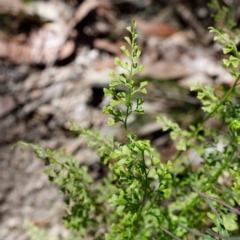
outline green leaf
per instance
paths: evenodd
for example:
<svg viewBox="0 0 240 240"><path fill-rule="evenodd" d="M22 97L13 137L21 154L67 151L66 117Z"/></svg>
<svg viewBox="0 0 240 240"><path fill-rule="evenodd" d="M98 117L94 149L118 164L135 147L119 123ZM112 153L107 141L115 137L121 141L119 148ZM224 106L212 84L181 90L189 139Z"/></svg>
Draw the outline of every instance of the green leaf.
<svg viewBox="0 0 240 240"><path fill-rule="evenodd" d="M230 61L233 66L233 67L237 68L239 63L239 59L231 55L229 59Z"/></svg>
<svg viewBox="0 0 240 240"><path fill-rule="evenodd" d="M229 53L234 49L232 48L228 46L228 47L223 48L223 53L225 54Z"/></svg>
<svg viewBox="0 0 240 240"><path fill-rule="evenodd" d="M130 58L130 54L128 50L127 50L125 46L124 46L120 47L120 48L127 57Z"/></svg>
<svg viewBox="0 0 240 240"><path fill-rule="evenodd" d="M131 152L129 148L125 145L122 147L122 153L125 155L131 155Z"/></svg>
<svg viewBox="0 0 240 240"><path fill-rule="evenodd" d="M112 99L110 101L110 105L112 108L118 105L120 102L116 100Z"/></svg>
<svg viewBox="0 0 240 240"><path fill-rule="evenodd" d="M104 106L103 109L103 113L105 114L109 114L109 110L107 106Z"/></svg>
<svg viewBox="0 0 240 240"><path fill-rule="evenodd" d="M46 175L50 175L50 174L52 171L52 169L46 169L43 171Z"/></svg>
<svg viewBox="0 0 240 240"><path fill-rule="evenodd" d="M116 60L114 62L116 66L123 67L123 65L120 59L118 57L114 59Z"/></svg>
<svg viewBox="0 0 240 240"><path fill-rule="evenodd" d="M114 71L110 71L109 74L110 77L114 79L116 79L116 73ZM115 60L116 62L116 59ZM120 59L119 58L119 60L120 60ZM118 61L118 60L117 59L117 61Z"/></svg>
<svg viewBox="0 0 240 240"><path fill-rule="evenodd" d="M228 66L232 63L227 59L223 59L223 63L226 67L230 67Z"/></svg>
<svg viewBox="0 0 240 240"><path fill-rule="evenodd" d="M114 119L112 118L108 118L108 124L109 126L113 126L115 123Z"/></svg>
<svg viewBox="0 0 240 240"><path fill-rule="evenodd" d="M146 81L140 83L140 88L142 88L147 85L148 85L148 82Z"/></svg>
<svg viewBox="0 0 240 240"><path fill-rule="evenodd" d="M130 32L131 34L132 32L132 28L129 26L125 28Z"/></svg>
<svg viewBox="0 0 240 240"><path fill-rule="evenodd" d="M107 88L103 88L104 94L106 96L112 96L112 92L108 89Z"/></svg>
<svg viewBox="0 0 240 240"><path fill-rule="evenodd" d="M144 70L144 65L142 63L138 68L138 72L143 72Z"/></svg>
<svg viewBox="0 0 240 240"><path fill-rule="evenodd" d="M125 38L124 36L124 38L129 45L131 46L131 42L130 38L126 36Z"/></svg>
<svg viewBox="0 0 240 240"><path fill-rule="evenodd" d="M133 29L135 29L137 24L135 19L132 20Z"/></svg>
<svg viewBox="0 0 240 240"><path fill-rule="evenodd" d="M117 212L121 213L121 211L122 213L125 208L125 205L119 205L117 208Z"/></svg>

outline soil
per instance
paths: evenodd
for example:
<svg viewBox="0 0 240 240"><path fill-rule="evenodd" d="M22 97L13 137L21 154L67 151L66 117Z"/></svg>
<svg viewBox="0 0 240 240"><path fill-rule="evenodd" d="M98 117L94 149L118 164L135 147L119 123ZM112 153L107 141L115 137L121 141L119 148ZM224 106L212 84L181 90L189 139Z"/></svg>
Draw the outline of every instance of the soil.
<svg viewBox="0 0 240 240"><path fill-rule="evenodd" d="M139 45L143 53L140 61L145 65L146 71L137 78L149 80L148 94L145 98L146 118L136 117L131 120L131 130L142 138L149 138L155 147L161 152L163 161L167 161L176 150L168 135L162 131L161 125L155 123L155 117L163 113L169 115L186 126L194 120L194 113L201 110L199 103L189 90L189 80L206 84L223 84L227 86L231 85L233 79L229 73L221 67L221 48L211 41L212 37L205 28L214 23L209 16L209 12L205 1L195 1L191 6L183 1L152 1L136 1L114 1L113 5L109 4L93 6L84 7L86 12L82 15L75 15L73 26L69 34L63 37L70 40L76 45L59 45L64 51L59 54L59 48L54 52L55 58L48 58L46 54L37 62L38 57L26 58L24 63L17 59L21 55L9 54L1 49L2 43L10 49L15 49L0 38L0 184L0 240L28 240L26 232L23 227L24 221L29 220L35 225L46 230L50 235L50 240L59 239L70 234L62 225L61 218L64 214L64 204L63 197L59 192L57 186L49 184L47 177L43 174L44 166L44 161L37 158L30 149L22 149L18 146L12 151L11 146L19 140L35 143L50 149L66 148L67 152L72 153L81 164L88 165L94 178L102 177L103 168L98 158L75 133L69 131L70 121L75 122L83 127L96 129L104 133L112 134L118 139L123 139L122 130L119 126L108 128L106 122L107 116L103 115L101 108L110 100L103 96L103 88L107 86L109 81L108 72L113 69L119 71L113 64L114 57L123 57L118 50L126 33L124 28L129 25L131 17L138 18ZM90 2L86 1L70 1L68 6L70 13L75 12L84 3ZM13 43L16 39L12 34L8 36ZM191 153L194 160L197 153Z"/></svg>

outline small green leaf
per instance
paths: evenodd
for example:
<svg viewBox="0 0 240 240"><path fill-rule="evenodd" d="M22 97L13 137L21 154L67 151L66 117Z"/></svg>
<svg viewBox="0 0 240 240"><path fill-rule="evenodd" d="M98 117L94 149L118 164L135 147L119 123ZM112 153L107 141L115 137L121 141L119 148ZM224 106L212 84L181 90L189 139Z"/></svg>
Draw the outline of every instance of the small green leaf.
<svg viewBox="0 0 240 240"><path fill-rule="evenodd" d="M43 172L47 175L49 175L52 171L52 169L45 169Z"/></svg>
<svg viewBox="0 0 240 240"><path fill-rule="evenodd" d="M125 38L124 36L124 38L129 45L131 46L131 42L130 38L126 36Z"/></svg>
<svg viewBox="0 0 240 240"><path fill-rule="evenodd" d="M135 29L137 24L135 19L132 20L133 29Z"/></svg>
<svg viewBox="0 0 240 240"><path fill-rule="evenodd" d="M114 119L112 118L108 118L108 124L109 126L113 126L115 123Z"/></svg>
<svg viewBox="0 0 240 240"><path fill-rule="evenodd" d="M105 114L109 114L109 110L107 106L104 106L103 109L103 113Z"/></svg>
<svg viewBox="0 0 240 240"><path fill-rule="evenodd" d="M138 68L138 72L140 72L144 71L144 65L142 63Z"/></svg>
<svg viewBox="0 0 240 240"><path fill-rule="evenodd" d="M123 52L129 59L130 55L130 54L128 50L127 50L125 46L123 46L119 48L123 51Z"/></svg>
<svg viewBox="0 0 240 240"><path fill-rule="evenodd" d="M104 94L106 96L112 96L112 94L110 90L106 88L103 88Z"/></svg>
<svg viewBox="0 0 240 240"><path fill-rule="evenodd" d="M140 88L142 88L147 85L148 85L148 82L146 81L140 83Z"/></svg>
<svg viewBox="0 0 240 240"><path fill-rule="evenodd" d="M230 67L228 66L232 63L227 59L223 59L223 63L226 67Z"/></svg>
<svg viewBox="0 0 240 240"><path fill-rule="evenodd" d="M116 73L114 71L110 71L109 74L110 77L114 79L116 79ZM116 59L115 60L116 62Z"/></svg>
<svg viewBox="0 0 240 240"><path fill-rule="evenodd" d="M123 68L126 70L128 70L128 62L123 62L121 66Z"/></svg>
<svg viewBox="0 0 240 240"><path fill-rule="evenodd" d="M132 29L131 26L129 26L125 28L130 32L131 33L132 33Z"/></svg>
<svg viewBox="0 0 240 240"><path fill-rule="evenodd" d="M229 53L234 49L230 47L226 47L224 48L223 49L223 53L225 54Z"/></svg>
<svg viewBox="0 0 240 240"><path fill-rule="evenodd" d="M114 107L120 103L120 102L113 99L111 99L110 102L110 106L113 107Z"/></svg>
<svg viewBox="0 0 240 240"><path fill-rule="evenodd" d="M124 205L121 205L117 207L117 212L122 213L120 212L124 212L122 211L126 208L125 207Z"/></svg>
<svg viewBox="0 0 240 240"><path fill-rule="evenodd" d="M240 120L234 119L236 120L233 120L230 124L230 128L234 131L236 131L240 129Z"/></svg>
<svg viewBox="0 0 240 240"><path fill-rule="evenodd" d="M122 63L120 59L118 57L114 59L116 60L114 62L116 66L122 67Z"/></svg>

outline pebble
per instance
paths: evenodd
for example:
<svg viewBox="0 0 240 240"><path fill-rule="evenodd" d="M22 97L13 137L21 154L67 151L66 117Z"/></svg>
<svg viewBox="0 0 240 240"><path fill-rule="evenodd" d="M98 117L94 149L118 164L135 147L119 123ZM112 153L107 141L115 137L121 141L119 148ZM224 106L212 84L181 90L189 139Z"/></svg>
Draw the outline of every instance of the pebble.
<svg viewBox="0 0 240 240"><path fill-rule="evenodd" d="M5 116L17 107L17 105L13 97L9 95L4 95L6 96L0 96L0 118L1 118Z"/></svg>

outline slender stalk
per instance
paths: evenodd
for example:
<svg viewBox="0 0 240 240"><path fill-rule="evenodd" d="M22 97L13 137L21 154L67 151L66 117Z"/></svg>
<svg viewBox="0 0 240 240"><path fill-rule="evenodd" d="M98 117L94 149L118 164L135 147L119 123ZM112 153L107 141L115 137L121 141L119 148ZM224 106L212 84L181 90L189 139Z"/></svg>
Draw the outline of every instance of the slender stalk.
<svg viewBox="0 0 240 240"><path fill-rule="evenodd" d="M210 113L203 119L202 124L202 125L211 118L228 98L234 89L235 89L239 82L240 78L240 76L239 75L237 79L236 79L234 83L228 91L224 96L223 98L218 105L214 108L212 112ZM178 151L178 152L172 160L173 163L176 162L177 159L179 159L183 152L186 152L184 151ZM199 130L199 128L197 128L192 134L192 135L188 137L186 141L188 142L191 139L198 134Z"/></svg>
<svg viewBox="0 0 240 240"><path fill-rule="evenodd" d="M205 198L209 199L218 203L221 205L225 206L226 207L234 213L238 214L239 215L240 215L240 211L234 208L228 204L221 200L207 195L203 193L196 189L197 188L192 187L194 191L200 195L201 196Z"/></svg>
<svg viewBox="0 0 240 240"><path fill-rule="evenodd" d="M219 176L220 176L222 172L227 166L231 161L233 158L236 151L237 147L238 146L234 145L232 152L228 159L225 162L218 170L210 179L208 183L201 191L203 192L207 190L208 186L215 182ZM184 216L189 210L193 209L193 208L197 203L200 198L200 195L197 195L187 207L181 212L179 216Z"/></svg>
<svg viewBox="0 0 240 240"><path fill-rule="evenodd" d="M146 169L147 168L145 162L144 150L143 152L142 150L142 162L144 166L144 177L145 179L143 181L143 185L142 183L144 190L143 197L140 209L139 209L137 217L137 223L141 215L143 207L144 207L145 202L147 195L147 188L146 184L148 177L148 175Z"/></svg>
<svg viewBox="0 0 240 240"><path fill-rule="evenodd" d="M123 123L124 123L124 127L127 133L128 133L127 121L129 116L130 115L132 111L131 110L131 99L133 87L132 86L128 88L127 96L127 100L126 104L127 108L126 115L125 119ZM133 78L133 53L134 49L132 49L131 52L131 56L130 60L131 62L131 66L129 72L129 81L130 83ZM132 40L131 45L134 46L134 40L132 35Z"/></svg>
<svg viewBox="0 0 240 240"><path fill-rule="evenodd" d="M169 231L165 228L161 226L160 227L164 233L165 232L168 236L172 237L172 239L178 240L182 240L176 236Z"/></svg>
<svg viewBox="0 0 240 240"><path fill-rule="evenodd" d="M228 91L224 96L222 100L220 102L211 113L207 115L205 119L203 120L203 124L204 123L212 117L226 100L227 100L229 96L236 87L240 79L240 76L238 76L238 77L235 81L234 83Z"/></svg>

